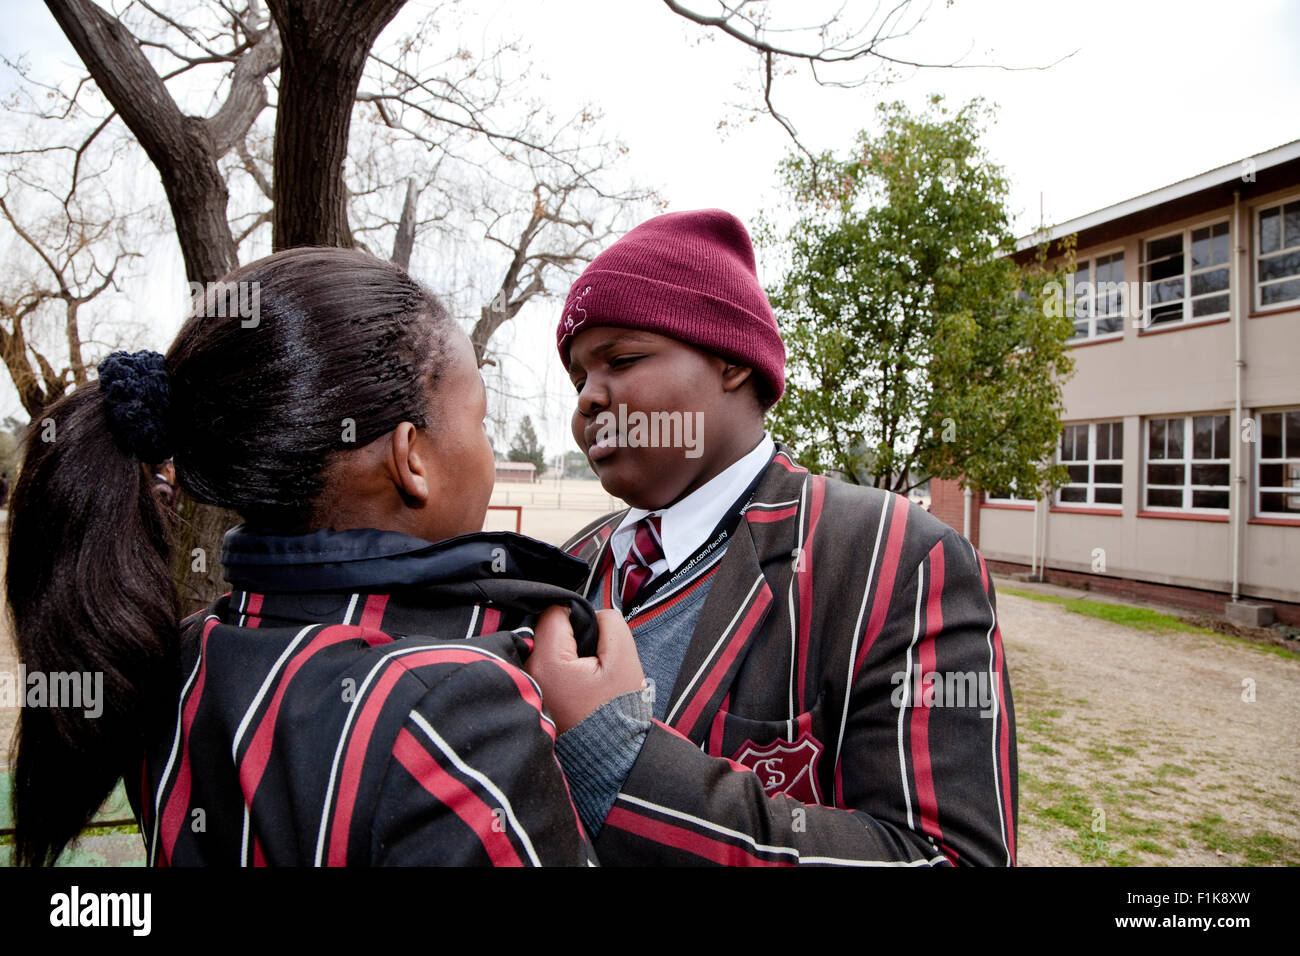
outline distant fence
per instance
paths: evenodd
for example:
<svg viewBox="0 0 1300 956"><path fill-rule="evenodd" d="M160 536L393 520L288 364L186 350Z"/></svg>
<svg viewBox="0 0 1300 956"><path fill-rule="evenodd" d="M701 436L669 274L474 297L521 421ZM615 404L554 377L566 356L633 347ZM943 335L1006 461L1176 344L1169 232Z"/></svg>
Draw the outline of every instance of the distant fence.
<svg viewBox="0 0 1300 956"><path fill-rule="evenodd" d="M567 507L576 510L590 510L604 513L625 507L624 503L609 495L594 496L588 493L571 493L567 496L560 491L530 490L519 489L502 491L498 490L495 497L501 500L501 504L489 506L492 508L514 507L523 505L559 509Z"/></svg>
<svg viewBox="0 0 1300 956"><path fill-rule="evenodd" d="M513 512L515 516L515 533L522 533L522 506L500 505L488 505L488 511L500 511Z"/></svg>

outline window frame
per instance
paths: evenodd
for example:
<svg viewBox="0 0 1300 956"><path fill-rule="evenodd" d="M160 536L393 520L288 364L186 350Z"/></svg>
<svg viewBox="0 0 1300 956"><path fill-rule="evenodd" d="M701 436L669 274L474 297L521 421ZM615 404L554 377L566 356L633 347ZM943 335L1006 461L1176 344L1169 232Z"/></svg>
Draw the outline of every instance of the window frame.
<svg viewBox="0 0 1300 956"><path fill-rule="evenodd" d="M1282 256L1290 252L1300 253L1300 244L1293 246L1281 245L1278 250L1268 253L1263 253L1262 230L1262 215L1273 209L1281 210L1280 242L1285 244L1285 207L1289 205L1300 205L1300 192L1255 207L1252 212L1253 272L1253 293L1252 306L1254 311L1260 312L1290 309L1300 307L1300 295L1293 299L1265 304L1262 300L1262 293L1265 283L1271 285L1300 280L1300 274L1266 281L1261 278L1260 260L1266 257Z"/></svg>
<svg viewBox="0 0 1300 956"><path fill-rule="evenodd" d="M1057 509L1083 509L1119 513L1123 511L1123 430L1124 418L1063 423L1062 433L1056 455L1057 463L1064 466L1083 465L1088 468L1088 480L1084 482L1070 482L1054 490L1052 498L1052 508ZM1088 431L1087 459L1062 459L1062 445L1067 429L1087 426ZM1119 425L1121 430L1119 446L1120 456L1103 459L1097 459L1097 427ZM1118 465L1121 469L1119 482L1097 482L1096 467L1100 465L1107 466ZM1118 488L1120 492L1120 502L1099 502L1095 500L1097 488ZM1086 501L1064 501L1061 496L1066 487L1086 487ZM1115 454L1113 430L1110 435L1111 453Z"/></svg>
<svg viewBox="0 0 1300 956"><path fill-rule="evenodd" d="M1011 492L1005 495L997 495L992 492L984 491L981 507L990 507L1015 508L1027 510L1031 510L1036 507L1036 499L1020 497Z"/></svg>
<svg viewBox="0 0 1300 956"><path fill-rule="evenodd" d="M1145 333L1215 322L1231 316L1233 288L1232 252L1234 239L1231 216L1223 216L1191 224L1181 229L1163 232L1143 239L1140 244L1139 273L1142 291L1142 318L1140 330ZM1148 267L1168 257L1149 259L1149 249L1152 244L1179 235L1182 241L1181 254L1183 259L1181 308L1182 316L1180 320L1151 321L1150 316L1153 306L1149 296L1152 286L1169 279L1150 280ZM1212 247L1214 228L1221 225L1227 225L1228 255L1226 262L1212 264L1194 270L1192 263L1192 233L1209 228ZM1196 295L1191 292L1193 275L1215 271L1226 268L1228 275L1228 283L1226 288ZM1228 296L1227 307L1221 311L1201 316L1191 316L1194 300L1222 295ZM1156 307L1173 303L1155 303Z"/></svg>
<svg viewBox="0 0 1300 956"><path fill-rule="evenodd" d="M1257 518L1287 521L1300 521L1300 512L1286 512L1264 511L1262 507L1262 496L1266 493L1280 493L1285 495L1292 490L1284 486L1264 486L1261 474L1263 466L1268 464L1295 465L1300 469L1300 446L1292 450L1295 454L1287 455L1285 417L1288 412L1300 413L1300 406L1258 410L1253 414L1260 434L1256 443L1253 480L1254 488L1252 515ZM1263 416L1272 414L1282 415L1282 458L1265 458L1263 454ZM1295 488L1295 495L1300 498L1300 488Z"/></svg>
<svg viewBox="0 0 1300 956"><path fill-rule="evenodd" d="M1081 265L1086 265L1092 290L1087 300L1088 312L1088 332L1084 335L1075 334L1066 340L1066 346L1123 338L1124 324L1129 315L1131 305L1129 301L1129 290L1122 266L1125 256L1125 247L1119 246L1103 252L1098 252L1081 261L1076 261L1075 272L1076 279ZM1118 312L1098 315L1095 310L1097 299L1097 271L1099 259L1114 260L1117 256L1121 264L1120 295ZM1098 319L1118 317L1120 321L1120 329L1101 333L1096 330ZM1076 324L1079 320L1079 300L1077 296L1072 296L1070 317Z"/></svg>
<svg viewBox="0 0 1300 956"><path fill-rule="evenodd" d="M1232 499L1232 466L1231 461L1232 417L1230 412L1211 411L1195 413L1144 416L1142 429L1141 511L1168 514L1196 514L1220 517L1230 515ZM1224 458L1196 458L1194 443L1196 418L1227 418L1228 457ZM1183 456L1178 459L1153 459L1150 455L1150 425L1157 420L1166 422L1176 420L1182 423ZM1183 469L1183 480L1180 486L1164 483L1154 483L1155 489L1172 490L1177 487L1182 491L1182 506L1150 504L1148 494L1154 484L1149 479L1149 469L1152 464L1181 465ZM1227 483L1223 485L1193 484L1191 469L1196 465L1225 465L1228 470ZM1191 504L1194 492L1198 491L1221 492L1228 494L1228 504L1223 508L1198 507ZM1212 444L1214 433L1212 428L1211 435Z"/></svg>

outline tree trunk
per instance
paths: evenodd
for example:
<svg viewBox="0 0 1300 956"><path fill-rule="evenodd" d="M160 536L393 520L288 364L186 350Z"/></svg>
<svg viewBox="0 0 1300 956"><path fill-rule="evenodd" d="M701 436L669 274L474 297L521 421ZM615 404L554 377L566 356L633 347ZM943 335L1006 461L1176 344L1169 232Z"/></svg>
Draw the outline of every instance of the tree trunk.
<svg viewBox="0 0 1300 956"><path fill-rule="evenodd" d="M272 248L278 250L305 245L352 247L353 241L347 217L347 192L343 177L352 109L369 51L380 33L401 8L406 0L267 0L278 27L283 47L276 124L273 192Z"/></svg>
<svg viewBox="0 0 1300 956"><path fill-rule="evenodd" d="M391 261L404 270L409 270L415 239L419 191L414 176L407 179L407 189L404 203L397 228Z"/></svg>

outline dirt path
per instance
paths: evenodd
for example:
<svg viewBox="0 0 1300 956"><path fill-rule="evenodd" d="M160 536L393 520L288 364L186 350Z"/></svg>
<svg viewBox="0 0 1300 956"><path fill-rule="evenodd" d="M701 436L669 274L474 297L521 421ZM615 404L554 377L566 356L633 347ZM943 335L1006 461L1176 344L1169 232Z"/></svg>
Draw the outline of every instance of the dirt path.
<svg viewBox="0 0 1300 956"><path fill-rule="evenodd" d="M1020 764L1020 864L1028 865L1078 864L1215 865L1300 863L1300 663L1208 635L1147 632L1070 612L1059 606L1001 593L998 603L1016 707Z"/></svg>

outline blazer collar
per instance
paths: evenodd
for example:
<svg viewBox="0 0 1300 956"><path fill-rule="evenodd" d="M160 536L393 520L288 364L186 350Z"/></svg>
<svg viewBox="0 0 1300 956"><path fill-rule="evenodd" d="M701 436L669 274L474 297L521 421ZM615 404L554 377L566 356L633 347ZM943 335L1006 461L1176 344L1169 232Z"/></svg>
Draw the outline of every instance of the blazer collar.
<svg viewBox="0 0 1300 956"><path fill-rule="evenodd" d="M291 592L371 590L436 583L454 583L481 580L523 580L552 584L571 590L580 589L588 574L586 563L540 541L512 533L498 532L469 534L434 543L396 532L367 529L340 531L326 529L302 535L273 535L256 532L241 525L228 531L224 538L222 560L230 583L235 589L260 592Z"/></svg>

